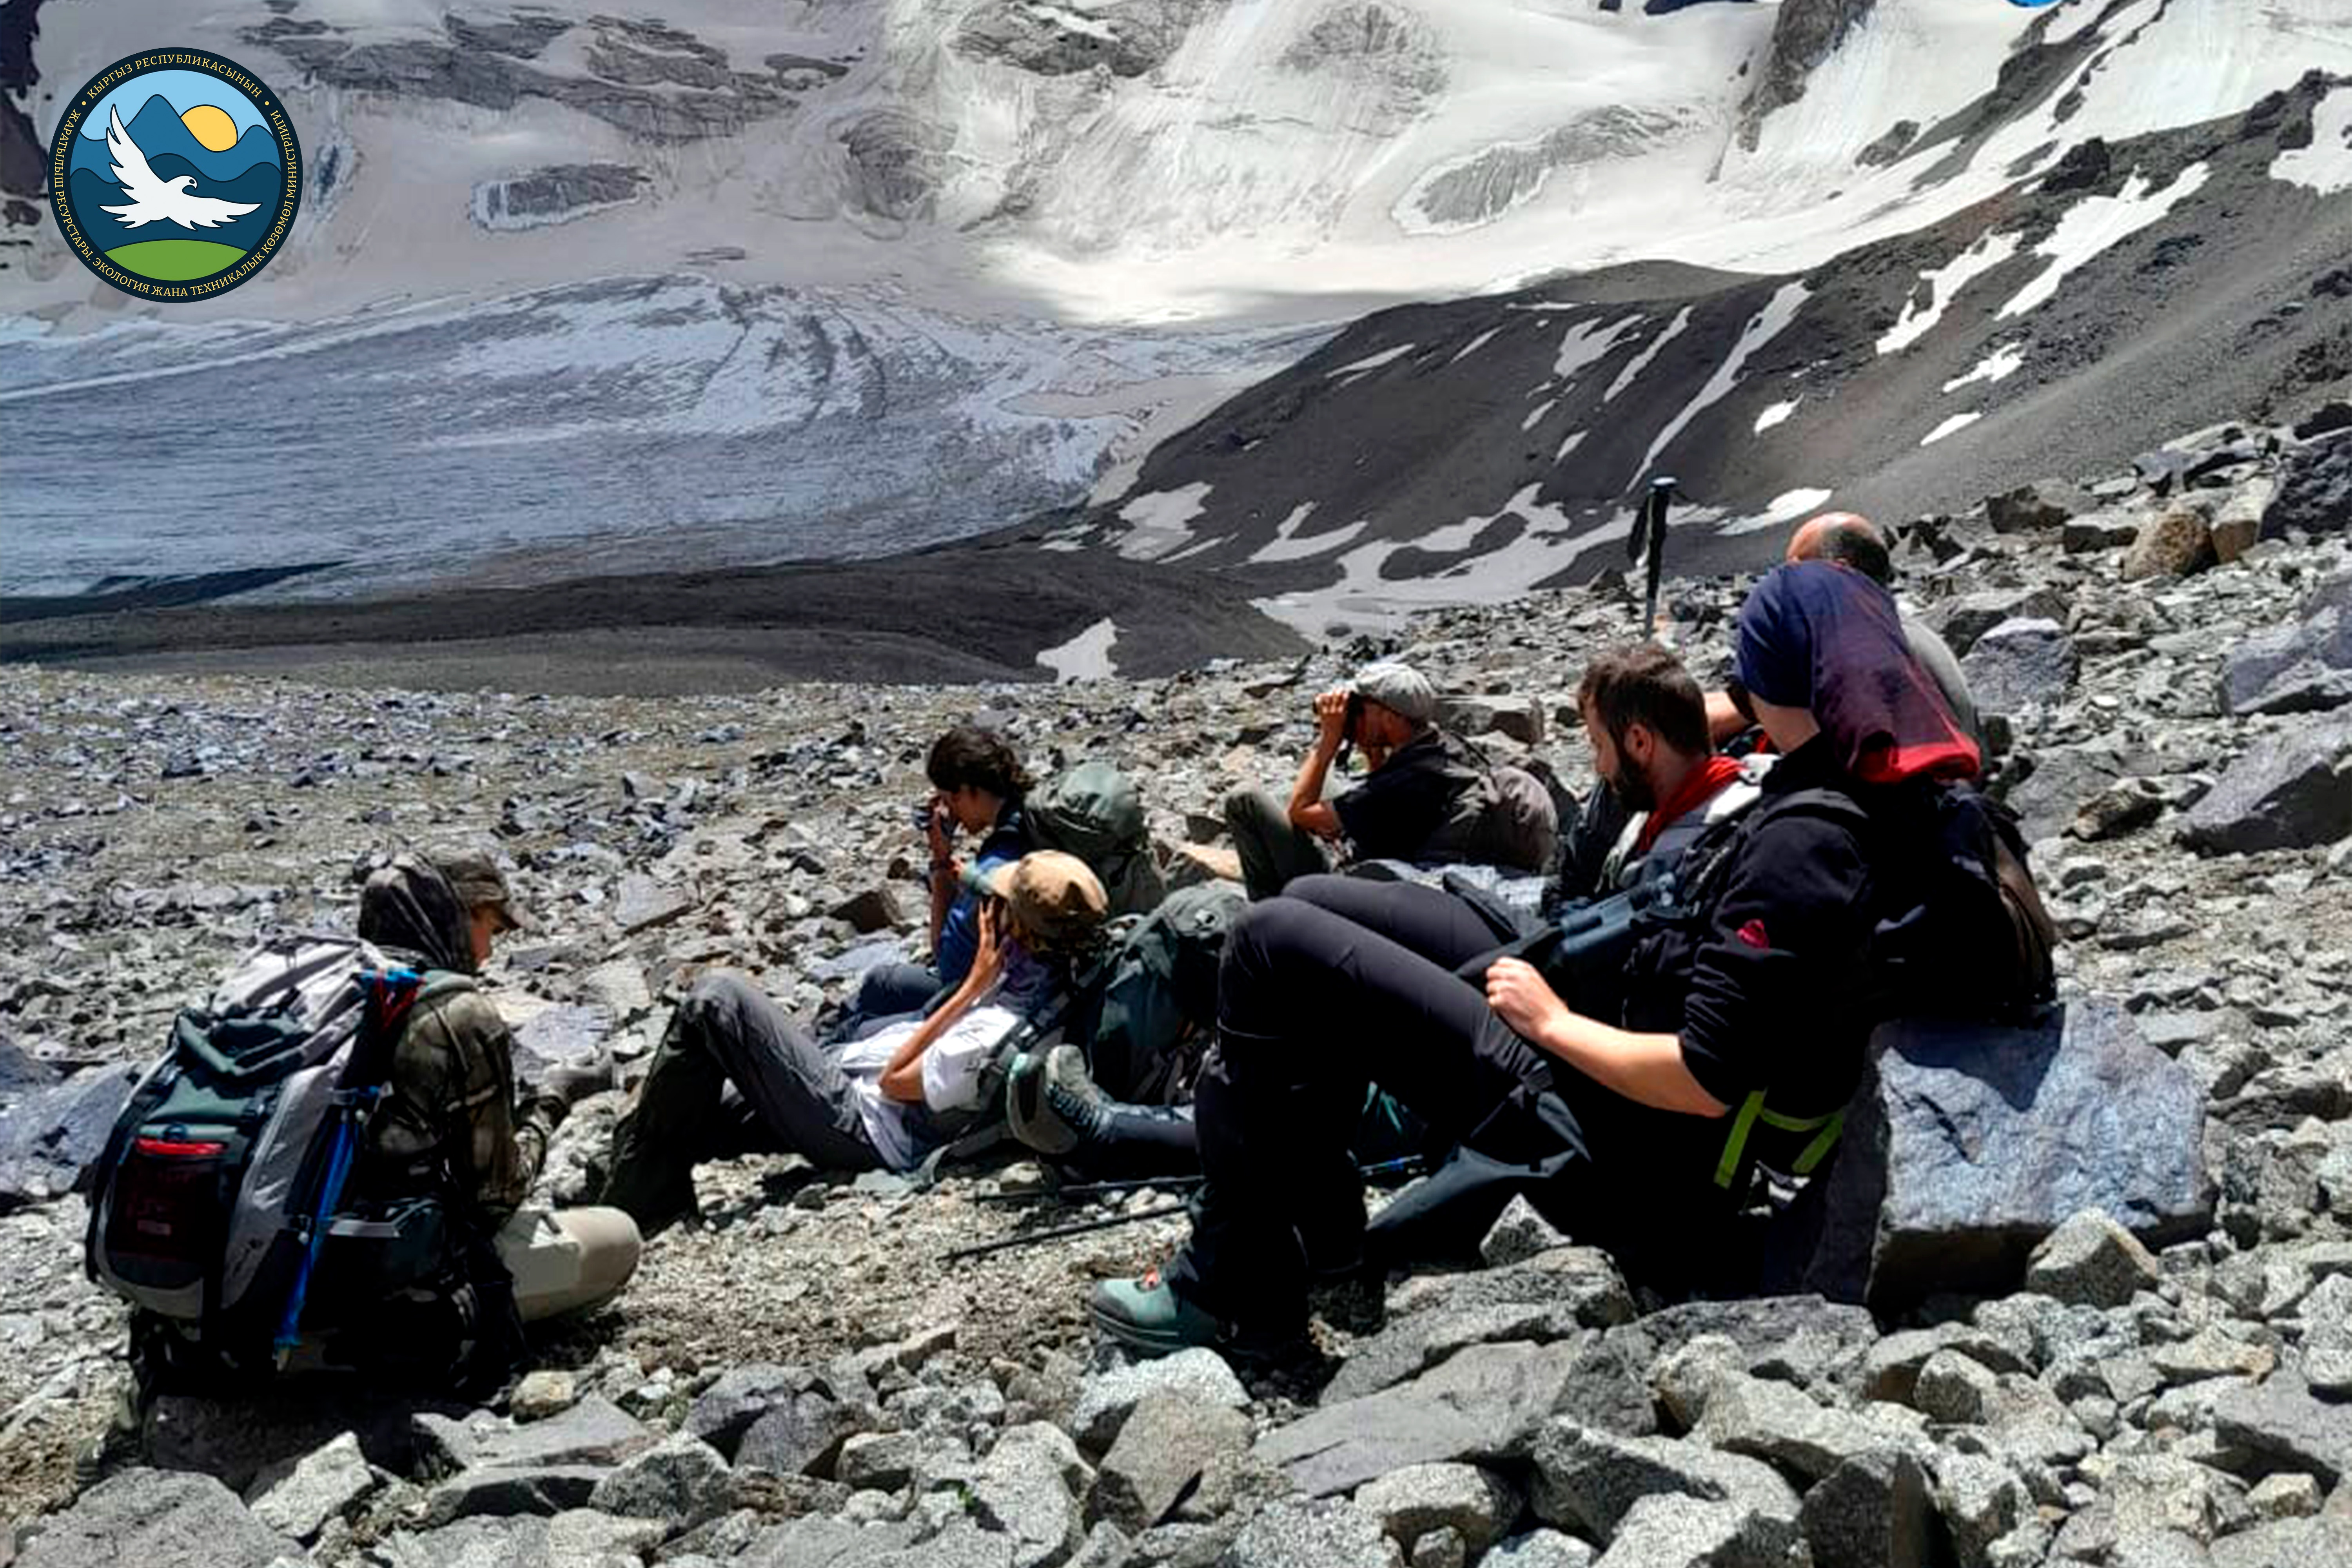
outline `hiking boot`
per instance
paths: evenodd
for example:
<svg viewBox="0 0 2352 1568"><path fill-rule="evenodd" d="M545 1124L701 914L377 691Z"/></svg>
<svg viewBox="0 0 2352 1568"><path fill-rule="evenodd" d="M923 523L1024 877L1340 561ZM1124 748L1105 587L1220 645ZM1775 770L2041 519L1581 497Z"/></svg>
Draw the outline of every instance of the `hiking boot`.
<svg viewBox="0 0 2352 1568"><path fill-rule="evenodd" d="M635 1222L641 1237L648 1239L678 1221L698 1215L698 1204L689 1165L649 1155L625 1122L615 1141L611 1164L599 1187L587 1194L587 1203L622 1209Z"/></svg>
<svg viewBox="0 0 2352 1568"><path fill-rule="evenodd" d="M1177 1294L1155 1267L1137 1279L1106 1280L1097 1285L1088 1305L1096 1327L1108 1337L1145 1356L1160 1356L1195 1347L1212 1347L1240 1362L1266 1362L1288 1359L1307 1348L1304 1321L1285 1326L1228 1323Z"/></svg>
<svg viewBox="0 0 2352 1568"><path fill-rule="evenodd" d="M1085 1143L1100 1141L1107 1112L1105 1099L1087 1073L1083 1054L1076 1046L1061 1045L1043 1056L1023 1052L1013 1063L1007 1079L1008 1124L1015 1138L1026 1146L1047 1155L1065 1155Z"/></svg>

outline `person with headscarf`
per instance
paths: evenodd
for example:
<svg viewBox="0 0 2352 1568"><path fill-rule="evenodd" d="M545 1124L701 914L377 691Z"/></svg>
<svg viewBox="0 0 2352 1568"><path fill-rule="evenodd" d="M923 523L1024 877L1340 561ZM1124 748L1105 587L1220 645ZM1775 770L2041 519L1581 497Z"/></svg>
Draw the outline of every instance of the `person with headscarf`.
<svg viewBox="0 0 2352 1568"><path fill-rule="evenodd" d="M845 1043L820 1043L742 973L719 970L699 980L678 1007L632 1107L616 1126L604 1201L628 1212L649 1235L697 1211L691 1168L730 1149L749 1121L755 1142L801 1154L819 1168L851 1171L915 1169L977 1110L999 1047L1023 1022L1059 1002L1098 948L1108 908L1107 891L1084 861L1062 852L1035 851L970 880L981 899L975 952L961 984L925 1016L881 1020Z"/></svg>
<svg viewBox="0 0 2352 1568"><path fill-rule="evenodd" d="M1975 771L1975 752L1909 657L1885 591L1848 568L1811 562L1776 569L1750 594L1738 624L1738 661L1762 723L1781 754L1753 808L1685 853L1687 910L1640 932L1606 1001L1561 995L1534 964L1492 954L1467 921L1443 930L1423 917L1436 905L1390 900L1385 930L1292 897L1254 905L1235 925L1221 966L1218 1037L1196 1093L1203 1184L1188 1243L1164 1270L1098 1286L1091 1307L1104 1332L1148 1353L1219 1341L1261 1351L1297 1342L1313 1276L1359 1265L1366 1240L1361 1186L1344 1145L1369 1079L1491 1174L1450 1217L1471 1242L1516 1190L1579 1241L1609 1247L1634 1277L1672 1289L1699 1280L1727 1255L1728 1222L1759 1160L1801 1173L1821 1159L1859 1075L1877 1003L1866 981L1877 894L1872 806L1880 792Z"/></svg>
<svg viewBox="0 0 2352 1568"><path fill-rule="evenodd" d="M464 1205L467 1224L493 1238L496 1253L511 1277L515 1306L524 1322L593 1307L617 1294L635 1270L642 1242L628 1215L608 1207L550 1211L527 1202L556 1126L577 1094L598 1086L594 1073L562 1075L536 1087L517 1084L512 1037L494 1002L477 986L434 990L421 997L404 1020L383 1098L373 1111L349 1189L356 1201L442 1192ZM496 937L526 922L492 857L478 850L447 849L400 856L371 875L362 889L359 936L430 978L436 972L475 977L490 956Z"/></svg>

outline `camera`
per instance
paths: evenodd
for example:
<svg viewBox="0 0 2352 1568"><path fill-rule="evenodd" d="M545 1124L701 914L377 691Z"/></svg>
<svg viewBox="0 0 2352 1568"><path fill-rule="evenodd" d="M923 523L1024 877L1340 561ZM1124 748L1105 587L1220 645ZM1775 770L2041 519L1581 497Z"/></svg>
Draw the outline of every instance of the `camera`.
<svg viewBox="0 0 2352 1568"><path fill-rule="evenodd" d="M911 822L918 831L928 832L933 820L935 807L932 802L924 802L912 807Z"/></svg>
<svg viewBox="0 0 2352 1568"><path fill-rule="evenodd" d="M1351 689L1349 694L1343 718L1340 741L1335 754L1335 762L1346 763L1355 743L1357 729L1361 719L1366 698Z"/></svg>

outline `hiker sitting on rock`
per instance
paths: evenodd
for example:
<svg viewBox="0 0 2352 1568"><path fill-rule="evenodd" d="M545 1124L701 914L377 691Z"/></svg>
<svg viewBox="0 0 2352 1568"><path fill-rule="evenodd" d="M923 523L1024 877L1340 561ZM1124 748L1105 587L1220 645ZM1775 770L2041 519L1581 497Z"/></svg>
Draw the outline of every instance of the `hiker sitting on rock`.
<svg viewBox="0 0 2352 1568"><path fill-rule="evenodd" d="M1359 1265L1365 1238L1361 1183L1345 1147L1351 1116L1372 1081L1496 1178L1474 1186L1475 1234L1518 1187L1579 1241L1608 1247L1635 1276L1675 1285L1717 1259L1722 1232L1757 1159L1807 1170L1856 1081L1877 1004L1862 980L1874 919L1876 834L1868 809L1880 796L1974 773L1978 758L1909 657L1889 595L1860 574L1824 562L1780 566L1751 592L1738 621L1737 668L1781 758L1766 778L1759 801L1718 837L1686 853L1685 870L1701 878L1688 912L1639 934L1608 998L1563 997L1533 964L1506 958L1485 968L1483 994L1454 972L1478 957L1405 929L1378 930L1298 897L1254 904L1234 927L1220 969L1218 1038L1196 1092L1204 1183L1188 1244L1166 1270L1097 1288L1092 1312L1111 1337L1154 1353L1225 1338L1265 1349L1294 1342L1304 1325L1308 1280Z"/></svg>
<svg viewBox="0 0 2352 1568"><path fill-rule="evenodd" d="M476 1225L495 1234L496 1253L512 1277L516 1310L526 1322L597 1305L617 1294L637 1266L641 1237L628 1215L608 1207L548 1211L527 1203L553 1131L571 1101L607 1085L604 1069L563 1069L538 1087L516 1083L511 1037L494 1003L477 989L425 996L404 1022L384 1097L369 1121L366 1144L352 1172L352 1197L380 1200L441 1190L444 1183L474 1205ZM490 957L496 936L524 923L502 874L488 853L464 850L401 856L369 878L362 889L357 934L417 968L472 974Z"/></svg>
<svg viewBox="0 0 2352 1568"><path fill-rule="evenodd" d="M1761 756L1744 763L1712 752L1701 687L1675 656L1654 643L1605 652L1587 668L1577 696L1599 783L1622 805L1628 825L1596 867L1596 886L1565 890L1570 898L1613 892L1668 867L1707 828L1752 805L1774 758ZM1139 1176L1197 1171L1199 1160L1192 1106L1131 1106L1104 1094L1090 1079L1083 1051L1067 1045L1014 1062L1008 1088L1011 1129L1019 1142L1096 1176ZM1494 948L1498 933L1463 901L1440 888L1327 874L1301 877L1284 893L1392 937L1418 953L1452 955L1456 963ZM1412 1152L1420 1139L1417 1125L1376 1096L1349 1142L1357 1160L1382 1160Z"/></svg>
<svg viewBox="0 0 2352 1568"><path fill-rule="evenodd" d="M984 877L1019 858L1024 850L1021 816L1024 800L1034 783L1008 742L992 731L967 725L952 729L935 742L926 760L926 774L935 792L923 809L923 825L929 853L929 878L930 900L928 933L934 963L929 966L901 963L878 965L864 976L842 1033L855 1033L873 1020L917 1012L939 994L962 984L977 952L979 895L964 883L967 870ZM959 832L982 836L979 847L967 863L955 856Z"/></svg>
<svg viewBox="0 0 2352 1568"><path fill-rule="evenodd" d="M821 1046L746 977L726 971L701 978L677 1009L635 1103L616 1128L604 1200L630 1213L649 1235L696 1211L691 1167L728 1147L725 1132L748 1114L769 1142L825 1169L910 1171L957 1132L964 1113L980 1110L999 1046L1023 1020L1053 1005L1098 945L1108 900L1099 881L1082 861L1063 853L1041 850L998 868L982 880L972 960L952 995L926 1016L895 1022L839 1047ZM740 1102L736 1118L721 1109L730 1085Z"/></svg>
<svg viewBox="0 0 2352 1568"><path fill-rule="evenodd" d="M1840 511L1820 514L1801 524L1790 536L1785 558L1789 562L1822 560L1848 565L1892 593L1894 576L1891 554L1882 536L1869 520L1856 513ZM1982 731L1973 695L1957 658L1936 630L1898 607L1899 622L1909 651L1939 692L1961 729L1982 752ZM1741 708L1738 693L1727 689L1707 694L1707 721L1713 742L1722 746L1755 725L1755 718Z"/></svg>
<svg viewBox="0 0 2352 1568"><path fill-rule="evenodd" d="M1417 861L1448 821L1466 783L1461 770L1450 763L1445 734L1436 723L1436 690L1420 672L1398 661L1366 665L1349 688L1328 689L1316 698L1317 740L1299 770L1286 805L1263 791L1236 791L1224 802L1224 815L1251 899L1271 898L1298 876L1329 870L1334 860L1326 845L1346 838L1357 858ZM1344 744L1361 746L1370 771L1362 783L1327 801L1325 785Z"/></svg>

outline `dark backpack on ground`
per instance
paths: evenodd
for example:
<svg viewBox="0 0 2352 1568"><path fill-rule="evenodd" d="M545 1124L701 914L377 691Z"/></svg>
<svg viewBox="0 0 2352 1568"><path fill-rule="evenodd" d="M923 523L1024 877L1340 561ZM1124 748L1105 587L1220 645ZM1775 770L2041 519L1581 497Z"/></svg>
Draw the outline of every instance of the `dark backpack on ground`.
<svg viewBox="0 0 2352 1568"><path fill-rule="evenodd" d="M1131 778L1108 762L1089 761L1055 776L1033 791L1024 803L1023 820L1031 847L1072 854L1092 868L1104 886L1111 916L1146 913L1156 908L1166 892L1151 848L1140 792Z"/></svg>
<svg viewBox="0 0 2352 1568"><path fill-rule="evenodd" d="M1474 743L1446 731L1443 735L1446 773L1456 787L1448 817L1429 842L1420 858L1431 862L1457 861L1532 872L1549 871L1558 852L1559 826L1556 801L1546 784L1523 767L1493 763Z"/></svg>
<svg viewBox="0 0 2352 1568"><path fill-rule="evenodd" d="M400 971L370 943L333 934L275 939L242 959L203 1005L184 1010L173 1022L169 1047L136 1087L98 1165L84 1248L89 1278L133 1306L136 1340L184 1372L254 1376L282 1363L297 1335L310 1342L349 1329L355 1337L390 1338L432 1363L424 1336L370 1334L394 1299L483 1268L482 1249L439 1193L362 1206L340 1201L368 1117L388 1078L394 1046L409 1008L422 999L474 986L463 974ZM453 1343L433 1372L449 1371L466 1348Z"/></svg>
<svg viewBox="0 0 2352 1568"><path fill-rule="evenodd" d="M1933 788L1906 836L1921 852L1895 859L1902 883L1874 938L1874 958L1900 1015L1992 1019L2018 1019L2049 1002L2054 994L2053 952L2058 936L2031 875L2025 846L2013 814L1969 784Z"/></svg>
<svg viewBox="0 0 2352 1568"><path fill-rule="evenodd" d="M1106 1094L1131 1104L1167 1105L1185 1101L1214 1029L1221 960L1230 929L1248 902L1244 891L1230 883L1211 883L1179 889L1121 937L1109 963L1086 1045L1090 1073Z"/></svg>

